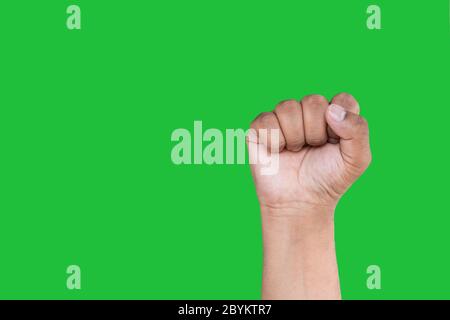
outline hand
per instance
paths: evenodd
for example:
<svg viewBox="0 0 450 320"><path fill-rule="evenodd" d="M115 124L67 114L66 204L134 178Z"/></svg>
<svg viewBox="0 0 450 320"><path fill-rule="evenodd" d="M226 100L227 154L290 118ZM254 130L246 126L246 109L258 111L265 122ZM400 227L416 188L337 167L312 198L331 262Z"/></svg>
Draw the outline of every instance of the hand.
<svg viewBox="0 0 450 320"><path fill-rule="evenodd" d="M339 199L356 179L364 172L371 160L367 122L359 115L359 104L350 94L339 94L333 98L330 105L324 97L316 95L307 96L300 102L290 100L280 103L273 112L263 113L254 120L251 126L257 132L248 138L251 167L261 208L264 250L264 263L262 293L263 299L340 299L340 289L334 242L334 209ZM261 159L267 159L274 155L279 156L277 169L273 175L264 175L262 170L265 165L257 162ZM279 131L279 135L262 135L262 129Z"/></svg>
<svg viewBox="0 0 450 320"><path fill-rule="evenodd" d="M280 103L273 112L262 113L253 121L251 128L255 129L257 134L263 129L271 130L276 129L280 130L278 144L274 150L270 139L259 139L248 143L266 143L262 152L272 153L279 153L279 165L278 172L273 175L261 175L262 164L255 164L251 166L259 200L262 207L276 209L297 208L306 205L335 207L339 198L364 171L371 161L371 155L368 136L368 128L366 120L359 115L359 106L357 102L351 95L342 93L334 97L330 105L324 97L317 95L306 96L302 101L288 100ZM250 159L255 158L256 154L250 154Z"/></svg>

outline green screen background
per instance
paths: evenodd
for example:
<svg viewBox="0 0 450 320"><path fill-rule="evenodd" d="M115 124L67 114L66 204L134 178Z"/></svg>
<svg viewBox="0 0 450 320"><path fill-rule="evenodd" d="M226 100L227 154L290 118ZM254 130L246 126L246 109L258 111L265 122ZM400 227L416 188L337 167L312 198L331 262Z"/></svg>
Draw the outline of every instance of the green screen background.
<svg viewBox="0 0 450 320"><path fill-rule="evenodd" d="M258 112L271 110L278 101L317 92L329 98L342 91L351 92L360 102L363 115L369 120L374 161L369 169L342 199L336 213L336 238L343 299L450 298L450 217L448 207L449 154L448 145L450 37L448 1L221 1L29 1L2 1L0 5L0 298L18 298L259 299L262 251L258 204L247 165L175 166L170 159L172 131L177 128L193 128L193 120L202 120L204 128L246 128ZM366 28L366 10L369 4L379 4L382 11L382 31L371 31ZM66 30L67 5L78 4L82 11L82 31ZM82 291L66 289L66 268L73 263L82 269ZM373 263L382 267L382 290L368 290L366 268Z"/></svg>

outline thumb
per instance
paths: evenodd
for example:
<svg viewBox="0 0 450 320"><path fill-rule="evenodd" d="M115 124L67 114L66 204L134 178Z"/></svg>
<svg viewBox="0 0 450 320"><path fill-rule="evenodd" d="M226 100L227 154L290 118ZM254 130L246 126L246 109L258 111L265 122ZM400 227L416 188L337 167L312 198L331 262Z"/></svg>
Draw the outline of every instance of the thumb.
<svg viewBox="0 0 450 320"><path fill-rule="evenodd" d="M362 117L354 113L347 111L342 107L332 103L328 108L326 115L326 120L331 129L333 130L340 139L340 148L343 159L350 169L357 174L360 174L367 168L371 161L371 154L369 140L369 133L367 121Z"/></svg>

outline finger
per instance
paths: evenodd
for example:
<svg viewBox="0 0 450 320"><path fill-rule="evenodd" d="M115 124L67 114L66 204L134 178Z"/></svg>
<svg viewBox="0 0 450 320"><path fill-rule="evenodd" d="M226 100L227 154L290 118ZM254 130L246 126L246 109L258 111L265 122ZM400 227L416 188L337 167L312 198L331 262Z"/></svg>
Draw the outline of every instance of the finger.
<svg viewBox="0 0 450 320"><path fill-rule="evenodd" d="M303 126L303 121L302 110L299 102L294 100L286 100L277 105L274 111L279 123L285 139L286 143L286 149L292 151L298 151L302 148L305 143L304 131Z"/></svg>
<svg viewBox="0 0 450 320"><path fill-rule="evenodd" d="M340 148L343 159L350 169L357 174L361 174L371 162L371 155L369 141L369 134L367 121L362 117L354 113L349 112L339 105L333 104L329 106L326 115L327 123L337 135L340 139Z"/></svg>
<svg viewBox="0 0 450 320"><path fill-rule="evenodd" d="M322 96L318 95L311 95L303 98L301 105L303 113L303 117L305 140L308 145L313 146L320 146L326 143L328 139L326 125L325 115L328 105L327 99Z"/></svg>
<svg viewBox="0 0 450 320"><path fill-rule="evenodd" d="M332 99L331 104L336 104L343 107L346 111L351 112L357 114L359 114L360 110L359 104L355 98L350 94L346 93L341 93L337 95ZM333 131L329 126L327 126L328 142L333 143L337 143L339 142L339 138Z"/></svg>
<svg viewBox="0 0 450 320"><path fill-rule="evenodd" d="M263 168L272 162L272 158L270 157L274 154L269 153L268 148L263 144L258 144L257 131L253 128L249 128L247 135L247 144L248 150L249 162L253 176L258 175L259 170L261 170L260 173L262 173Z"/></svg>
<svg viewBox="0 0 450 320"><path fill-rule="evenodd" d="M285 148L286 142L282 132L277 118L273 112L266 112L261 114L252 122L251 127L252 129L256 130L257 140L258 144L264 144L267 148L269 152L280 152Z"/></svg>

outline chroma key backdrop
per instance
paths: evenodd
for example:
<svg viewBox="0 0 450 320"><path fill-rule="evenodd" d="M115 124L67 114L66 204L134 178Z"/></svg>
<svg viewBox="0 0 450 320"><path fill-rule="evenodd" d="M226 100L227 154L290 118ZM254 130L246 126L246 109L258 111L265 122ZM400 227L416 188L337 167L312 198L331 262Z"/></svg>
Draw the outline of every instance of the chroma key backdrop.
<svg viewBox="0 0 450 320"><path fill-rule="evenodd" d="M368 169L343 197L336 209L336 248L343 299L450 299L449 139L450 10L448 0L418 1L357 0L347 1L316 0L302 1L138 1L75 0L31 1L2 1L0 5L0 298L54 299L260 299L262 264L261 220L258 202L246 155L238 159L239 145L225 146L242 129L246 130L258 113L273 109L279 101L317 93L331 99L338 92L349 92L358 99L362 114L369 121L373 161ZM174 133L190 133L191 149L185 149L192 165L180 165L173 157ZM203 153L208 147L207 132L223 144L222 160ZM235 161L226 158L231 149Z"/></svg>

